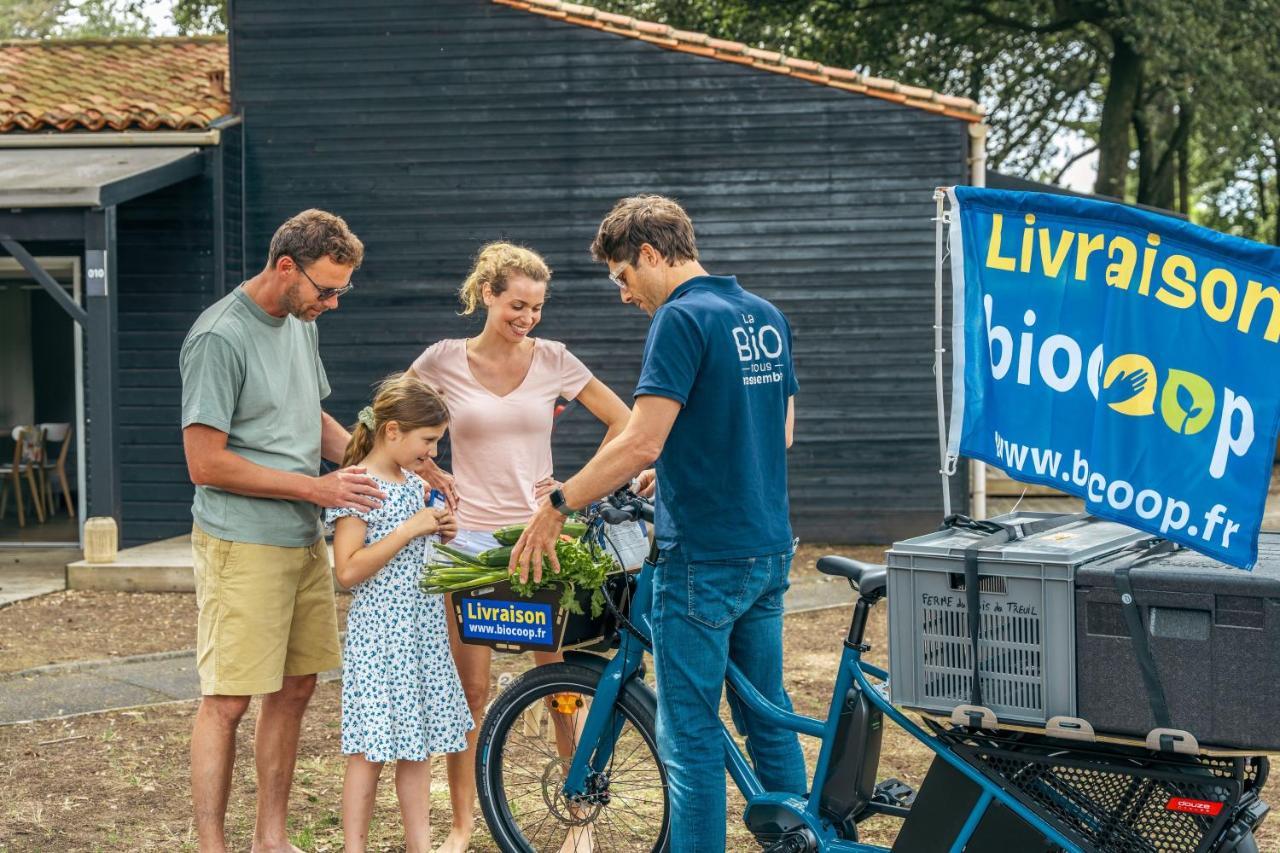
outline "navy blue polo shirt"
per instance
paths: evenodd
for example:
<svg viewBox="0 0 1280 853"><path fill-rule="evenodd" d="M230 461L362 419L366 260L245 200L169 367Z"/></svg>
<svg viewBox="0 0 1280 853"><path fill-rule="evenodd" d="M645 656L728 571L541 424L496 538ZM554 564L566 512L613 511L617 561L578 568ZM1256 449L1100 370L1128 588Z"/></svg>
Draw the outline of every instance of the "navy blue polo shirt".
<svg viewBox="0 0 1280 853"><path fill-rule="evenodd" d="M679 547L690 560L724 559L786 552L791 546L785 440L787 400L799 390L792 363L790 326L783 314L767 301L743 289L732 276L699 276L682 283L656 312L645 345L644 358L635 396L654 395L672 399L683 405L657 462L656 537L661 548Z"/></svg>

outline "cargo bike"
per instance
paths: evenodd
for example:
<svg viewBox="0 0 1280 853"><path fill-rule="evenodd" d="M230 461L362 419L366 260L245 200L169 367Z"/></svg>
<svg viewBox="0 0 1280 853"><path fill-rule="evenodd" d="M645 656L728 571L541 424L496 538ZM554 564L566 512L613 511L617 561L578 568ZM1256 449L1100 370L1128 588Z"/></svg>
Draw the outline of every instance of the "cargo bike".
<svg viewBox="0 0 1280 853"><path fill-rule="evenodd" d="M1259 796L1269 771L1266 757L1246 751L1204 752L1175 733L1154 741L1096 736L1084 721L1058 715L1042 726L1008 726L983 705L966 703L971 685L952 673L952 712L929 711L929 701L914 701L921 722L909 718L890 698L890 674L863 660L868 614L889 594L891 569L831 555L818 561L820 572L845 579L858 594L824 720L787 712L768 703L731 663L725 684L753 714L821 742L810 792L766 791L727 727L724 731L725 766L747 803L742 820L764 850L776 853L887 851L1134 853L1255 853L1253 831L1269 810ZM657 851L670 850L666 774L657 749L655 696L645 679L653 553L638 573L616 573L606 583L606 614L558 627L555 643L565 649L565 663L535 668L508 685L490 706L478 739L477 776L481 806L492 836L503 851L559 850L567 837L590 836L591 850ZM933 753L933 763L918 791L895 779L877 779L885 720L892 722ZM652 519L652 506L624 490L592 509L590 537L607 525ZM859 824L876 814L900 818L903 824L891 849L860 841ZM1007 523L1006 537L1032 539L1054 524L1038 517ZM985 540L998 536L990 524L950 518L951 529ZM964 571L952 564L944 582L964 597ZM958 641L947 654L961 671L969 664ZM929 557L924 546L899 549L898 560ZM497 601L511 592L489 587L474 594ZM994 578L987 566L971 589L981 592ZM1025 654L1011 646L993 656ZM564 732L571 732L572 749L563 748Z"/></svg>

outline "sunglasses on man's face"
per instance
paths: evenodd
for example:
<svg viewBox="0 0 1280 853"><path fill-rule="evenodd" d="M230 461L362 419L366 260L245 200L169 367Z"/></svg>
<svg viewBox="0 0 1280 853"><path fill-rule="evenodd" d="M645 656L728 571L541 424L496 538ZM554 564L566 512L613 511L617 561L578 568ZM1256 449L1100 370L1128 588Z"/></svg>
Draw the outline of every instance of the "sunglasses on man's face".
<svg viewBox="0 0 1280 853"><path fill-rule="evenodd" d="M352 290L353 285L350 281L342 287L336 288L322 286L316 282L311 277L302 266L295 263L295 267L308 281L314 288L320 301L326 301L333 298L340 297Z"/></svg>

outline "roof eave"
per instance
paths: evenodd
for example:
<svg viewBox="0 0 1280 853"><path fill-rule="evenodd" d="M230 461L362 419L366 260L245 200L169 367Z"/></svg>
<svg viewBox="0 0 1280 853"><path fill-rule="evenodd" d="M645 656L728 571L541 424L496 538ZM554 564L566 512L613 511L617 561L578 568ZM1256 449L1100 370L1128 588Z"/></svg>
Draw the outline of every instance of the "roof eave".
<svg viewBox="0 0 1280 853"><path fill-rule="evenodd" d="M986 117L985 109L974 101L857 73L750 47L739 43L718 39L706 34L678 30L666 25L636 19L561 0L490 0L494 3L560 21L650 43L662 48L738 64L895 102L905 106L973 123L983 122Z"/></svg>
<svg viewBox="0 0 1280 853"><path fill-rule="evenodd" d="M227 115L215 120L202 130L179 131L106 130L77 132L54 131L42 132L28 132L12 131L0 134L0 148L69 148L187 146L204 147L215 146L221 143L221 132L240 123L241 117L233 115Z"/></svg>

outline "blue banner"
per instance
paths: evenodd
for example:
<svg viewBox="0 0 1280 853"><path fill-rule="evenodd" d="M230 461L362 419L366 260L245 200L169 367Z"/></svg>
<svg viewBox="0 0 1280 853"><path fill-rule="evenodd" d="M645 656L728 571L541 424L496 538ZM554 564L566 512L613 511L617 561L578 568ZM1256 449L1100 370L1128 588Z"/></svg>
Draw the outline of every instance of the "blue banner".
<svg viewBox="0 0 1280 853"><path fill-rule="evenodd" d="M1237 567L1253 567L1280 425L1280 249L1225 235L1189 223L1116 204L1064 196L958 187L950 191L952 271L955 312L952 416L949 450L1001 467L1017 480L1051 486L1082 498L1090 512L1178 542Z"/></svg>
<svg viewBox="0 0 1280 853"><path fill-rule="evenodd" d="M461 598L460 628L463 638L488 640L554 649L554 610L550 604L526 601L515 601L473 598Z"/></svg>

